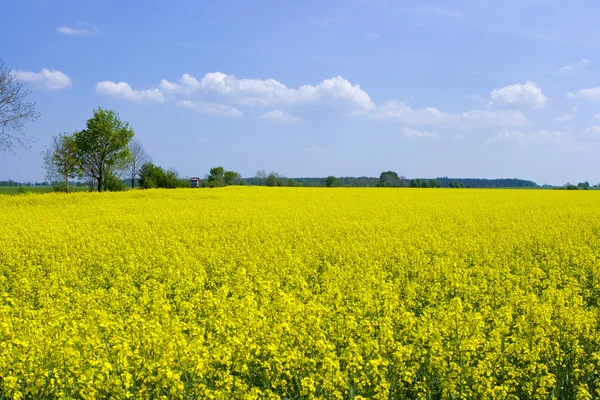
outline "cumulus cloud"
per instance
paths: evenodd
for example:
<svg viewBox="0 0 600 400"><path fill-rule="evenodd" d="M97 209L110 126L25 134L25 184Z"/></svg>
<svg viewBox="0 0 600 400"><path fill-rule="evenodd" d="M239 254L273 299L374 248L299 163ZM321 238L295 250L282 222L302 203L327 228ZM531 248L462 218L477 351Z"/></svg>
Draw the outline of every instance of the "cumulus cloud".
<svg viewBox="0 0 600 400"><path fill-rule="evenodd" d="M462 121L468 125L477 127L482 126L520 126L528 123L527 117L519 110L472 110L461 114Z"/></svg>
<svg viewBox="0 0 600 400"><path fill-rule="evenodd" d="M304 121L303 118L291 115L281 110L277 109L268 112L260 116L259 119L285 124L296 124Z"/></svg>
<svg viewBox="0 0 600 400"><path fill-rule="evenodd" d="M600 87L594 87L596 88L592 88L582 89L576 92L572 93L568 93L567 96L570 99L580 99L594 101L599 101L600 99Z"/></svg>
<svg viewBox="0 0 600 400"><path fill-rule="evenodd" d="M74 28L66 26L62 26L58 28L57 27L56 31L67 36L82 36L95 34L99 32L98 28L97 27L85 28Z"/></svg>
<svg viewBox="0 0 600 400"><path fill-rule="evenodd" d="M423 124L435 124L453 122L457 121L457 117L454 115L442 112L436 108L430 107L419 109L414 109L404 101L393 100L384 103L380 106L377 109L372 115L373 118L382 119L389 119L401 121L405 123L418 125Z"/></svg>
<svg viewBox="0 0 600 400"><path fill-rule="evenodd" d="M212 116L233 117L242 117L243 113L239 110L232 106L225 104L208 103L198 102L193 102L188 100L184 100L177 103L179 107L191 109L201 114Z"/></svg>
<svg viewBox="0 0 600 400"><path fill-rule="evenodd" d="M525 84L515 84L491 91L490 96L492 105L504 107L518 107L525 106L537 109L545 107L547 99L540 88L534 83L527 80Z"/></svg>
<svg viewBox="0 0 600 400"><path fill-rule="evenodd" d="M372 32L367 32L369 33L364 33L364 37L368 39L375 39L379 37L379 34Z"/></svg>
<svg viewBox="0 0 600 400"><path fill-rule="evenodd" d="M305 148L305 151L312 153L322 154L327 152L325 149L319 146L311 146Z"/></svg>
<svg viewBox="0 0 600 400"><path fill-rule="evenodd" d="M508 131L500 132L496 135L488 140L488 143L499 142L514 142L523 145L535 144L540 145L544 144L563 145L567 145L572 143L572 136L568 133L559 131L543 130L539 130L534 132Z"/></svg>
<svg viewBox="0 0 600 400"><path fill-rule="evenodd" d="M400 131L401 136L407 139L415 140L422 139L434 139L438 137L438 134L435 132L431 132L418 130L410 128L402 128Z"/></svg>
<svg viewBox="0 0 600 400"><path fill-rule="evenodd" d="M194 93L210 94L223 96L236 103L255 106L296 105L325 105L343 108L354 114L366 113L375 109L375 105L371 100L369 95L357 85L353 85L348 81L340 76L325 80L317 85L305 85L293 90L275 79L239 79L232 75L227 75L220 72L215 72L204 75L200 80L186 73L176 82L162 80L158 88L165 93L174 94L190 95Z"/></svg>
<svg viewBox="0 0 600 400"><path fill-rule="evenodd" d="M488 139L488 143L497 142L509 142L507 141L516 142L524 145L525 139L525 135L523 132L515 131L506 131L497 133L493 138Z"/></svg>
<svg viewBox="0 0 600 400"><path fill-rule="evenodd" d="M371 118L382 119L397 120L407 124L415 125L438 124L456 124L465 127L508 126L520 126L529 123L527 118L520 110L484 110L476 109L460 114L455 114L443 112L436 108L432 107L428 107L420 109L413 109L410 105L405 102L395 100L382 103L370 116Z"/></svg>
<svg viewBox="0 0 600 400"><path fill-rule="evenodd" d="M136 103L164 103L164 95L159 89L155 88L144 90L133 90L130 85L125 82L120 82L116 83L111 81L104 81L96 83L96 92L102 94L116 98L124 99L125 100Z"/></svg>
<svg viewBox="0 0 600 400"><path fill-rule="evenodd" d="M580 137L585 140L598 141L600 141L600 125L596 125L585 129L582 133L581 131Z"/></svg>
<svg viewBox="0 0 600 400"><path fill-rule="evenodd" d="M577 107L573 107L570 112L561 116L556 119L556 122L560 123L569 121L575 118L576 115L578 110Z"/></svg>
<svg viewBox="0 0 600 400"><path fill-rule="evenodd" d="M592 63L590 59L586 58L582 59L582 60L561 66L558 70L558 73L564 74L568 74L582 69L586 66Z"/></svg>
<svg viewBox="0 0 600 400"><path fill-rule="evenodd" d="M44 68L39 73L23 71L19 70L14 73L18 80L29 82L38 87L45 90L58 90L67 88L73 85L70 78L67 75L60 71L54 71Z"/></svg>

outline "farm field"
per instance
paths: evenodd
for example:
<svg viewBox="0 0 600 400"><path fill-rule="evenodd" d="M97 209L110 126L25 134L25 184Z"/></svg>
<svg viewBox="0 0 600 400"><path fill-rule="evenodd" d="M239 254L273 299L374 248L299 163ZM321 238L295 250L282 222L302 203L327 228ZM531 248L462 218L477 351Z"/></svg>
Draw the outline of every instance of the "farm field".
<svg viewBox="0 0 600 400"><path fill-rule="evenodd" d="M17 194L21 191L28 193L54 193L54 186L0 186L0 194ZM73 186L68 189L73 192L85 191L89 190L87 186Z"/></svg>
<svg viewBox="0 0 600 400"><path fill-rule="evenodd" d="M600 397L600 195L597 191L289 188L231 187L220 189L145 190L116 193L33 194L0 197L0 398L143 398L432 399L468 398L489 399L590 399Z"/></svg>

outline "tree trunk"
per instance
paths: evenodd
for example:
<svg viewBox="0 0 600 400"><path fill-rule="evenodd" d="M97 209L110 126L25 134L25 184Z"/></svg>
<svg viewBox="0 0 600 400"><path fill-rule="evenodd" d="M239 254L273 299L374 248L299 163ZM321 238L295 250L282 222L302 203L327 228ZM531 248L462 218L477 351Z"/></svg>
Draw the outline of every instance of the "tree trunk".
<svg viewBox="0 0 600 400"><path fill-rule="evenodd" d="M98 188L98 192L101 192L102 190L102 176L100 175L99 174L97 188Z"/></svg>
<svg viewBox="0 0 600 400"><path fill-rule="evenodd" d="M68 181L68 176L65 176L65 191L67 194L69 190Z"/></svg>
<svg viewBox="0 0 600 400"><path fill-rule="evenodd" d="M131 182L131 189L134 189L135 179L135 177L132 177Z"/></svg>

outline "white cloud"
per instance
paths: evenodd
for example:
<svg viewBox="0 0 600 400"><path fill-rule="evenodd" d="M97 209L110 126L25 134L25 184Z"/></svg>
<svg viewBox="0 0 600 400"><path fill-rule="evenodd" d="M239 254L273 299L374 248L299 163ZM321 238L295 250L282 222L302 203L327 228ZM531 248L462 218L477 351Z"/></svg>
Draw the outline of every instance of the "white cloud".
<svg viewBox="0 0 600 400"><path fill-rule="evenodd" d="M531 144L538 145L546 144L561 145L569 145L572 141L572 136L568 133L559 131L541 130L527 133L519 131L508 131L500 132L495 136L486 141L489 143L498 142L515 142L521 145L527 145Z"/></svg>
<svg viewBox="0 0 600 400"><path fill-rule="evenodd" d="M418 139L434 139L438 137L438 135L436 132L420 131L415 129L409 128L401 128L400 133L404 138L413 140Z"/></svg>
<svg viewBox="0 0 600 400"><path fill-rule="evenodd" d="M491 110L472 110L461 114L462 121L471 126L520 126L528 123L527 117L520 111L516 110L499 110L495 111Z"/></svg>
<svg viewBox="0 0 600 400"><path fill-rule="evenodd" d="M508 142L512 141L516 142L520 144L524 144L525 140L525 134L521 132L517 131L505 131L498 133L487 141L488 143L497 142Z"/></svg>
<svg viewBox="0 0 600 400"><path fill-rule="evenodd" d="M319 146L311 146L306 148L305 147L305 151L312 153L317 153L322 154L327 152L325 149Z"/></svg>
<svg viewBox="0 0 600 400"><path fill-rule="evenodd" d="M597 114L595 115L591 118L593 120L600 119L600 114Z"/></svg>
<svg viewBox="0 0 600 400"><path fill-rule="evenodd" d="M177 103L179 107L192 109L198 113L212 116L233 117L239 117L243 116L243 113L234 107L226 104L205 103L201 102L193 102L188 100L184 100Z"/></svg>
<svg viewBox="0 0 600 400"><path fill-rule="evenodd" d="M406 12L410 12L415 13L426 15L437 15L451 17L461 17L465 14L462 11L436 6L427 5L425 6L406 8L401 9Z"/></svg>
<svg viewBox="0 0 600 400"><path fill-rule="evenodd" d="M600 141L600 127L599 125L595 125L584 130L580 135L581 139L596 141Z"/></svg>
<svg viewBox="0 0 600 400"><path fill-rule="evenodd" d="M558 70L558 72L562 74L566 74L574 72L581 69L585 68L585 66L590 64L592 63L590 59L586 58L582 59L582 60L561 66Z"/></svg>
<svg viewBox="0 0 600 400"><path fill-rule="evenodd" d="M60 71L52 71L45 68L38 73L34 72L21 71L19 70L14 73L17 79L28 82L45 90L58 90L67 88L72 86L72 81L67 75Z"/></svg>
<svg viewBox="0 0 600 400"><path fill-rule="evenodd" d="M505 107L513 107L530 106L536 109L545 107L547 100L542 91L536 84L527 80L525 84L518 84L510 85L490 92L492 106L493 105Z"/></svg>
<svg viewBox="0 0 600 400"><path fill-rule="evenodd" d="M482 110L476 109L460 114L453 114L444 112L432 107L428 107L421 109L414 109L405 102L395 100L384 103L369 115L372 118L397 120L405 123L414 125L437 124L451 124L453 123L467 127L504 126L522 126L529 122L526 116L520 110Z"/></svg>
<svg viewBox="0 0 600 400"><path fill-rule="evenodd" d="M568 113L561 116L556 119L556 122L562 123L560 122L566 122L571 120L575 118L576 115L578 110L577 107L572 107L571 111Z"/></svg>
<svg viewBox="0 0 600 400"><path fill-rule="evenodd" d="M96 83L96 92L102 94L117 98L119 98L136 103L164 103L164 95L160 90L156 88L144 90L133 90L130 85L124 82L120 82L116 83L111 81L105 81Z"/></svg>
<svg viewBox="0 0 600 400"><path fill-rule="evenodd" d="M57 27L56 31L62 34L69 36L82 36L94 34L98 33L99 31L97 27L93 27L89 29L85 28L73 28L65 26L62 26L58 28Z"/></svg>
<svg viewBox="0 0 600 400"><path fill-rule="evenodd" d="M570 99L580 99L594 101L600 101L600 87L595 87L597 88L592 88L582 89L574 93L568 93L567 96Z"/></svg>
<svg viewBox="0 0 600 400"><path fill-rule="evenodd" d="M457 140L461 140L465 137L461 134L458 134L456 133L451 135L452 139Z"/></svg>
<svg viewBox="0 0 600 400"><path fill-rule="evenodd" d="M369 33L364 33L364 37L368 39L375 39L379 37L379 34L372 32L367 32Z"/></svg>
<svg viewBox="0 0 600 400"><path fill-rule="evenodd" d="M303 118L291 115L281 110L277 109L278 110L273 110L266 113L260 116L259 119L261 119L279 123L286 124L294 124L299 123L304 121Z"/></svg>
<svg viewBox="0 0 600 400"><path fill-rule="evenodd" d="M349 110L353 114L365 113L375 109L375 105L371 100L368 94L357 85L352 84L340 76L325 80L317 85L305 85L293 90L275 79L239 79L232 75L228 75L218 72L208 73L199 80L186 73L175 83L163 79L158 87L165 93L189 95L196 92L207 94L215 94L227 97L232 101L239 104L267 106L280 105L322 105L335 106Z"/></svg>
<svg viewBox="0 0 600 400"><path fill-rule="evenodd" d="M410 124L433 124L453 122L457 121L457 116L442 112L436 108L430 107L419 109L413 109L405 102L394 100L384 103L380 106L377 109L372 115L373 118L382 119L395 119Z"/></svg>
<svg viewBox="0 0 600 400"><path fill-rule="evenodd" d="M540 130L531 134L532 141L538 143L561 144L570 144L572 140L571 134L565 132L544 130Z"/></svg>
<svg viewBox="0 0 600 400"><path fill-rule="evenodd" d="M483 96L479 95L468 95L464 97L466 98L465 99L475 102L480 102L484 101L484 100Z"/></svg>

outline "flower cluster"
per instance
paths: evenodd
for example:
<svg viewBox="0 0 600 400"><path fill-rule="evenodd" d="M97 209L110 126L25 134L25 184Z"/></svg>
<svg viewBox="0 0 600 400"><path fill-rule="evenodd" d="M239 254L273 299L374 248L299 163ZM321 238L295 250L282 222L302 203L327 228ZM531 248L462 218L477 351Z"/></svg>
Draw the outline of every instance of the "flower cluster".
<svg viewBox="0 0 600 400"><path fill-rule="evenodd" d="M212 190L155 190L107 193L0 196L0 397L18 399L63 398L355 399L456 398L500 399L599 398L600 390L600 196L594 192L487 190L353 189L232 187Z"/></svg>

